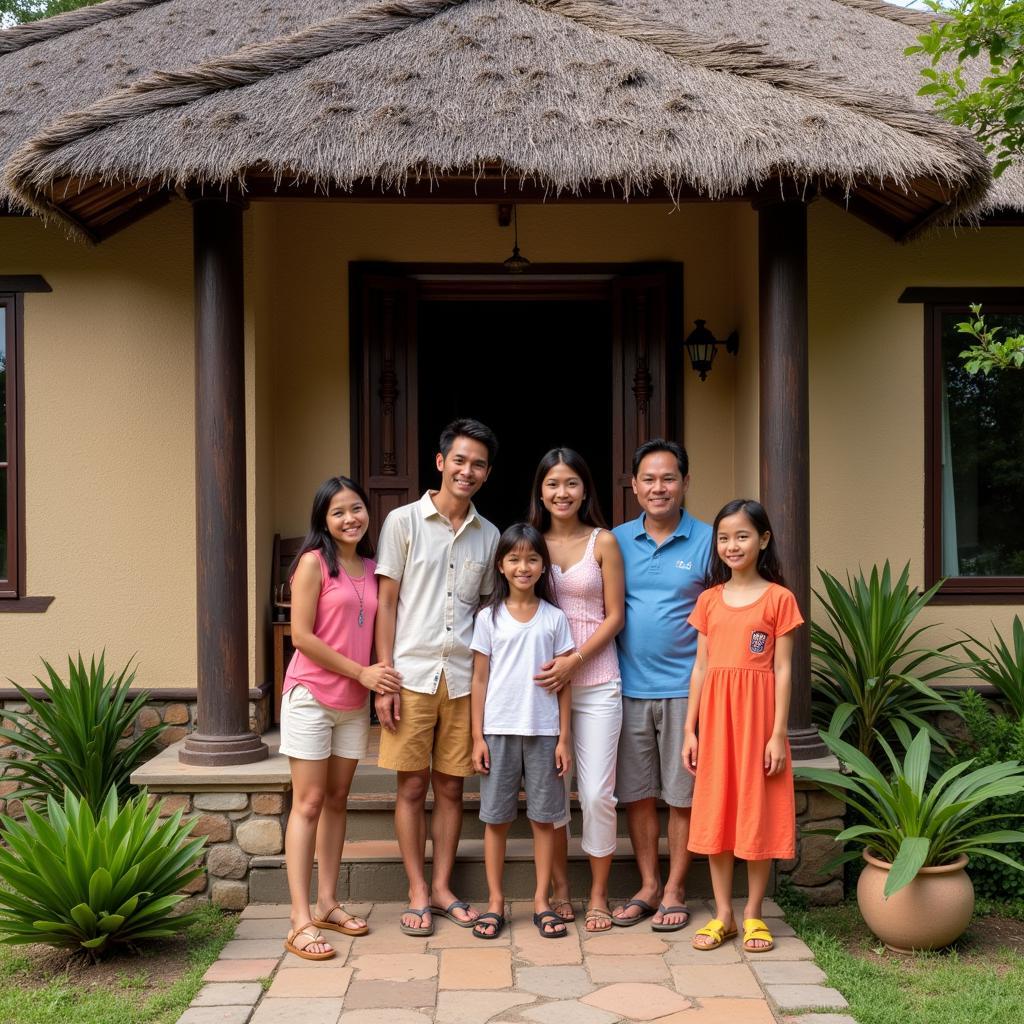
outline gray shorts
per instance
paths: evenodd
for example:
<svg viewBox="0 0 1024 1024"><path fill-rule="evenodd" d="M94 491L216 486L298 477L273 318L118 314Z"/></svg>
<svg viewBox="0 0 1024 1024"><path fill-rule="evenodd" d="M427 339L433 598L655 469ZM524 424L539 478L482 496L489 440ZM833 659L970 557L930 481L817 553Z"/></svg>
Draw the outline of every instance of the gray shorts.
<svg viewBox="0 0 1024 1024"><path fill-rule="evenodd" d="M649 798L661 798L670 806L686 808L691 806L694 778L682 767L681 756L687 708L687 698L667 698L645 699L624 697L621 735L619 739L616 778L616 797L620 803L630 803Z"/></svg>
<svg viewBox="0 0 1024 1024"><path fill-rule="evenodd" d="M559 737L553 736L485 735L490 755L490 771L480 779L480 819L486 823L503 824L514 821L518 814L518 800L521 783L526 793L528 818L539 823L556 823L564 818L565 802L564 780L558 776L555 764L555 751Z"/></svg>

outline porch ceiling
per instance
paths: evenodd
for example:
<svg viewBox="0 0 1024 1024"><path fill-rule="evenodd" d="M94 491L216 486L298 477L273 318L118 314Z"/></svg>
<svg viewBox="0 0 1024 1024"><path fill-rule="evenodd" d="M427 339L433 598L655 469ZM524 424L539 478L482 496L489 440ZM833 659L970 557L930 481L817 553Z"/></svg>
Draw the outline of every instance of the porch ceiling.
<svg viewBox="0 0 1024 1024"><path fill-rule="evenodd" d="M105 238L179 194L222 188L254 198L301 196L448 201L758 200L786 189L825 196L895 237L992 206L1024 210L1024 177L1004 176L993 191L987 159L972 138L938 118L914 96L916 70L902 55L924 18L871 0L711 0L706 4L668 4L658 0L310 0L259 5L233 0L109 0L44 23L0 33L0 65L11 101L0 113L0 157L7 202L58 219L92 240Z"/></svg>

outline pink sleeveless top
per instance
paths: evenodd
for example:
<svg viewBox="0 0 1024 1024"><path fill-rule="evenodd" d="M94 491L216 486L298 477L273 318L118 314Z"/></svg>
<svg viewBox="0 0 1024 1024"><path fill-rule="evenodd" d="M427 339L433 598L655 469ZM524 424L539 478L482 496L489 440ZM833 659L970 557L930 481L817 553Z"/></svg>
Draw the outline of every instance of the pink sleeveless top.
<svg viewBox="0 0 1024 1024"><path fill-rule="evenodd" d="M369 664L374 634L374 623L377 606L377 586L374 561L362 558L364 570L363 579L352 579L339 567L338 577L331 578L322 552L315 551L320 564L322 582L313 631L316 636L337 652L363 665ZM321 667L297 649L289 665L283 683L284 694L297 685L304 685L317 701L325 706L339 710L355 710L367 705L368 691L359 682ZM362 599L363 625L359 625L360 595Z"/></svg>
<svg viewBox="0 0 1024 1024"><path fill-rule="evenodd" d="M594 555L594 548L601 529L595 529L590 537L584 554L580 561L563 572L558 565L552 564L552 579L558 604L568 619L573 640L578 650L589 639L605 619L603 580L601 568ZM592 686L620 679L616 648L613 640L578 668L572 678L573 686L583 687Z"/></svg>

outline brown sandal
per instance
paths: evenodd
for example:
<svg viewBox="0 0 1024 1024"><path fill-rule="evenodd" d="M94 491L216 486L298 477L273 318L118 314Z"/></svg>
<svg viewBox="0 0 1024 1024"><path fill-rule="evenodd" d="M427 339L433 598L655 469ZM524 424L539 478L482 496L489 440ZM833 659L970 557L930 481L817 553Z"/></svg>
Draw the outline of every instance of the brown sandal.
<svg viewBox="0 0 1024 1024"><path fill-rule="evenodd" d="M336 955L336 951L332 948L325 952L314 953L307 950L309 946L315 944L329 945L319 929L314 926L314 922L311 921L301 928L289 931L283 947L289 952L301 958L313 961L321 961L331 959ZM295 945L293 940L300 935L309 936L309 941L302 947Z"/></svg>
<svg viewBox="0 0 1024 1024"><path fill-rule="evenodd" d="M551 908L564 922L569 923L575 921L575 910L571 899L555 899L550 901ZM565 916L560 909L567 906L569 907L569 912L571 916Z"/></svg>
<svg viewBox="0 0 1024 1024"><path fill-rule="evenodd" d="M602 908L593 907L586 910L585 921L585 930L587 934L599 934L611 930L612 915L609 911ZM587 926L592 922L597 922L599 921L605 921L609 922L607 926L591 928Z"/></svg>
<svg viewBox="0 0 1024 1024"><path fill-rule="evenodd" d="M326 914L323 919L317 919L312 922L317 928L329 930L342 934L356 937L368 934L370 927L366 924L354 928L344 927L349 921L357 920L353 915L349 914L340 903L336 903ZM331 916L335 911L339 911L345 916L341 922L334 922L330 920Z"/></svg>

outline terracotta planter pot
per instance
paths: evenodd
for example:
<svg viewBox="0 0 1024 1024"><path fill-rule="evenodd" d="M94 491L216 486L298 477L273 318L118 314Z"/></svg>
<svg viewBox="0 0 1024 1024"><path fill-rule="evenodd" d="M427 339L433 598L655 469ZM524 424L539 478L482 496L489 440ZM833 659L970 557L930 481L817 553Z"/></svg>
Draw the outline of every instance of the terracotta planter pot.
<svg viewBox="0 0 1024 1024"><path fill-rule="evenodd" d="M890 949L903 953L919 950L933 950L948 946L962 935L970 923L974 908L974 887L965 870L968 859L965 854L949 865L922 868L911 883L886 899L882 894L892 865L865 850L863 854L866 864L858 882L857 893L858 905L864 921L875 935Z"/></svg>

